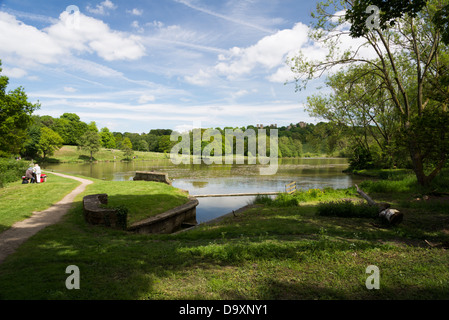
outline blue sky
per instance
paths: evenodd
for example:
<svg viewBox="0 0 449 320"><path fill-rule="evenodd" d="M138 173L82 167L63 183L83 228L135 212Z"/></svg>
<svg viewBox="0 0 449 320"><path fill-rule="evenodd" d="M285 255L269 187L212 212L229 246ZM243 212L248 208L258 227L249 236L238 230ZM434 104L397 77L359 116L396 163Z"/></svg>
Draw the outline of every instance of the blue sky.
<svg viewBox="0 0 449 320"><path fill-rule="evenodd" d="M96 121L98 128L107 127L112 131L141 133L158 128L183 129L199 123L204 127L240 126L275 123L280 126L301 121L314 122L302 108L307 96L314 92L313 86L309 91L295 92L294 84L285 84L293 75L284 61L301 49L312 57L323 53L307 38L310 13L316 6L316 1L282 0L200 0L124 1L120 0L62 1L0 0L0 57L4 74L10 78L10 90L22 85L33 103L39 100L42 106L37 114L58 117L65 112L77 113L84 122ZM71 4L80 9L77 15L65 11Z"/></svg>

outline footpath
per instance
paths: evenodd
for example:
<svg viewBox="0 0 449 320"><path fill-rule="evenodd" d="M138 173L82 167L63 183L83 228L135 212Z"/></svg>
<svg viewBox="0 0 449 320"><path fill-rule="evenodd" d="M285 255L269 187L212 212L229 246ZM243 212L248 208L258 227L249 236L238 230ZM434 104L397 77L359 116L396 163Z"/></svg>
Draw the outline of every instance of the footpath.
<svg viewBox="0 0 449 320"><path fill-rule="evenodd" d="M33 213L31 217L16 223L9 229L0 234L0 265L6 258L6 257L15 252L19 246L32 236L44 228L57 222L69 211L76 196L84 191L87 185L93 183L92 181L68 175L53 172L51 173L62 177L76 180L82 183L61 200L49 208L43 211Z"/></svg>

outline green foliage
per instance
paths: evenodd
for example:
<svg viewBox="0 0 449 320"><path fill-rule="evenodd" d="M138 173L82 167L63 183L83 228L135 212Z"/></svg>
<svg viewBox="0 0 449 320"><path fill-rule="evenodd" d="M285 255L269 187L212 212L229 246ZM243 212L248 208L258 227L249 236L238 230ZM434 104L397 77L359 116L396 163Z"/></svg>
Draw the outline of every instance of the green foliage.
<svg viewBox="0 0 449 320"><path fill-rule="evenodd" d="M0 158L0 188L2 188L8 183L20 180L23 175L24 175L26 170L29 166L28 162L24 161L19 161L11 159Z"/></svg>
<svg viewBox="0 0 449 320"><path fill-rule="evenodd" d="M121 143L121 149L123 152L125 159L128 160L130 159L134 152L132 148L133 146L129 138L127 137L125 137Z"/></svg>
<svg viewBox="0 0 449 320"><path fill-rule="evenodd" d="M356 146L352 154L349 159L349 171L353 170L370 169L374 167L373 163L373 159L371 154L369 150L360 146Z"/></svg>
<svg viewBox="0 0 449 320"><path fill-rule="evenodd" d="M116 148L116 141L114 136L109 130L107 127L103 127L99 133L101 141L101 145L105 148L110 149Z"/></svg>
<svg viewBox="0 0 449 320"><path fill-rule="evenodd" d="M317 205L317 214L320 216L346 217L349 218L378 218L378 209L365 203L355 203L350 200L339 200L341 201L322 202Z"/></svg>
<svg viewBox="0 0 449 320"><path fill-rule="evenodd" d="M33 159L37 157L38 157L39 151L39 142L41 135L41 127L38 125L34 124L29 127L27 134L27 139L25 142L21 151L21 155L28 158Z"/></svg>
<svg viewBox="0 0 449 320"><path fill-rule="evenodd" d="M344 189L340 189L326 188L322 189L312 188L307 190L298 190L292 194L284 193L279 193L274 199L270 196L264 195L257 195L253 203L258 204L262 204L275 207L294 207L298 206L302 203L314 202L330 200L337 199L344 197L348 197L355 196L355 188Z"/></svg>
<svg viewBox="0 0 449 320"><path fill-rule="evenodd" d="M391 0L387 1L381 0L358 0L353 2L352 6L348 8L345 18L352 21L350 32L351 37L360 37L368 32L368 28L366 26L366 21L371 13L366 13L366 8L371 5L377 6L380 10L379 22L381 30L385 30L396 24L395 19L402 17L405 13L411 16L416 16L419 11L421 11L426 4L428 0L416 0L412 1L408 0Z"/></svg>
<svg viewBox="0 0 449 320"><path fill-rule="evenodd" d="M118 229L125 230L127 229L127 220L129 209L124 205L118 205L118 206L110 208L106 205L105 208L113 209L114 213L107 212L104 216L105 222L105 226L111 227L110 226L112 225L111 220L111 215L115 215L116 219L116 226Z"/></svg>
<svg viewBox="0 0 449 320"><path fill-rule="evenodd" d="M83 136L82 136L78 142L79 147L81 150L88 151L90 154L90 159L92 162L93 158L93 154L99 151L101 147L100 136L98 132L92 131L86 131Z"/></svg>
<svg viewBox="0 0 449 320"><path fill-rule="evenodd" d="M52 155L53 155L55 151L61 148L63 144L63 140L58 133L55 132L49 128L43 126L40 130L41 132L38 143L38 152L42 152L44 160L47 156Z"/></svg>
<svg viewBox="0 0 449 320"><path fill-rule="evenodd" d="M33 104L29 102L27 96L22 87L17 88L7 93L6 91L9 81L8 77L0 75L0 156L4 156L8 157L12 154L19 154L22 145L26 140L27 129L31 124L32 120L31 116L33 112L39 108L39 104ZM0 60L0 74L2 70Z"/></svg>

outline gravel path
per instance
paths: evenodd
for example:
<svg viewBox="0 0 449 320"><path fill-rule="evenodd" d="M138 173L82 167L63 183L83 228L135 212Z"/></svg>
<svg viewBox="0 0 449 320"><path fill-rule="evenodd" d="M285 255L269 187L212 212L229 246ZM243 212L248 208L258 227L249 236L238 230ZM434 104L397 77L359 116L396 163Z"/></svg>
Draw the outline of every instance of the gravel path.
<svg viewBox="0 0 449 320"><path fill-rule="evenodd" d="M72 205L74 198L85 190L86 186L94 182L89 180L53 172L51 173L59 176L76 180L82 183L60 201L44 211L34 213L30 218L16 223L9 229L0 234L0 264L5 260L7 256L15 252L18 247L27 240L27 239L46 227L59 221L61 217L68 212Z"/></svg>

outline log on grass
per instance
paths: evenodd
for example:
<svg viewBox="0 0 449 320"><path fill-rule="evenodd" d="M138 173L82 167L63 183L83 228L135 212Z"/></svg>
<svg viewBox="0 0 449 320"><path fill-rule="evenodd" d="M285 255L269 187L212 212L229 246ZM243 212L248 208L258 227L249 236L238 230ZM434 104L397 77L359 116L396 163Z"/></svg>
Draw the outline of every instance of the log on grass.
<svg viewBox="0 0 449 320"><path fill-rule="evenodd" d="M361 190L357 184L356 183L357 192L367 201L369 205L377 207L379 212L379 217L384 219L388 221L391 225L396 225L402 222L403 218L403 214L398 211L400 210L392 209L390 208L390 204L386 203L377 203L362 190Z"/></svg>

